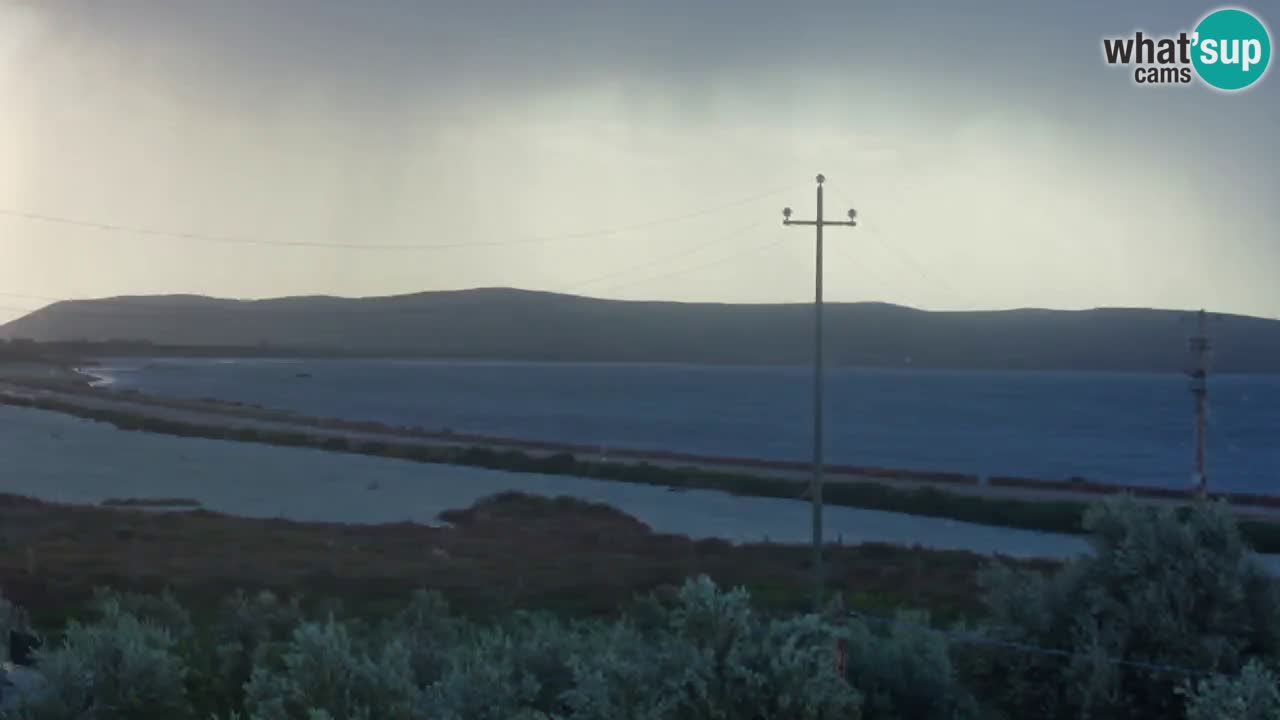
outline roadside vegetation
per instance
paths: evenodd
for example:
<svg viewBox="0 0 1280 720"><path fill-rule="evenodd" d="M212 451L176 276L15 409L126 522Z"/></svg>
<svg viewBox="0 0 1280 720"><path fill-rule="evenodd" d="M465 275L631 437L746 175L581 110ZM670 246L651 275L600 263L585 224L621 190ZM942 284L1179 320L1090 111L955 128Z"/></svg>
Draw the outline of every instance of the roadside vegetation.
<svg viewBox="0 0 1280 720"><path fill-rule="evenodd" d="M564 612L529 605L479 615L426 574L378 611L336 600L310 604L268 589L234 592L196 609L175 593L98 590L72 618L46 629L35 663L45 681L12 716L28 720L207 719L283 720L447 718L721 720L885 720L1047 718L1241 720L1278 717L1280 702L1275 672L1280 660L1280 600L1275 583L1257 565L1229 510L1218 503L1198 504L1181 514L1117 498L1090 509L1085 522L1096 552L1060 567L993 564L980 571L982 588L968 617L947 619L909 606L816 615L766 602L757 594L694 568L676 584L635 590L611 607L595 612ZM609 522L624 539L610 544L640 543L645 528L612 510L571 501L504 496L452 515L460 527L486 523L496 545L496 525L533 524L546 533L568 512ZM37 623L16 604L0 605L0 629L26 629ZM612 579L583 572L575 590L608 586ZM120 521L165 517L87 508ZM513 546L535 542L536 533L514 539ZM466 563L483 573L483 557Z"/></svg>

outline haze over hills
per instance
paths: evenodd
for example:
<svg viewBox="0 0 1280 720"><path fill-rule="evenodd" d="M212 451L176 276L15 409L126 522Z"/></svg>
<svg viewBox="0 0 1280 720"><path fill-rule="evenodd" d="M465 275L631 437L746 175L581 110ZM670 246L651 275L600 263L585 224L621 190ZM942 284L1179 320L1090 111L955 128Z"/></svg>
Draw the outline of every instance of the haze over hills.
<svg viewBox="0 0 1280 720"><path fill-rule="evenodd" d="M802 364L812 361L813 308L808 304L729 304L619 301L501 288L352 299L320 296L244 301L186 295L126 297L56 303L0 327L0 338L43 341L146 341L157 345L263 348L336 355L571 361ZM1194 315L1181 310L1128 309L931 312L878 303L831 303L826 307L828 356L831 364L931 368L1081 370L1180 372L1188 368L1188 338L1195 328ZM1280 321L1227 314L1211 319L1215 372L1280 373Z"/></svg>

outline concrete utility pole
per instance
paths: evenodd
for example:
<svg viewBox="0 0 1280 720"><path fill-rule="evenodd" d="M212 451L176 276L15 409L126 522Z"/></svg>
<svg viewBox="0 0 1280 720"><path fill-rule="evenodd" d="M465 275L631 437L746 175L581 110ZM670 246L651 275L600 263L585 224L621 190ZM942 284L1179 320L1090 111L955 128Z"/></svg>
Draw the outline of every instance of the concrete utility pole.
<svg viewBox="0 0 1280 720"><path fill-rule="evenodd" d="M816 178L816 219L810 221L792 220L790 207L783 209L784 225L814 226L816 230L816 270L814 314L815 330L813 404L814 415L813 426L813 477L810 495L812 503L813 565L815 588L815 612L821 613L823 609L822 600L825 585L823 566L823 501L822 496L823 474L823 364L823 228L828 225L856 226L856 213L852 208L847 212L848 221L825 221L823 214L823 184L826 178L820 173Z"/></svg>
<svg viewBox="0 0 1280 720"><path fill-rule="evenodd" d="M1207 481L1205 465L1206 432L1207 420L1206 416L1208 363L1209 340L1207 334L1207 317L1203 309L1198 312L1198 334L1191 338L1190 344L1195 356L1195 366L1191 373L1192 379L1191 387L1196 406L1195 437L1195 467L1193 477L1197 495L1201 498L1205 498L1207 491Z"/></svg>

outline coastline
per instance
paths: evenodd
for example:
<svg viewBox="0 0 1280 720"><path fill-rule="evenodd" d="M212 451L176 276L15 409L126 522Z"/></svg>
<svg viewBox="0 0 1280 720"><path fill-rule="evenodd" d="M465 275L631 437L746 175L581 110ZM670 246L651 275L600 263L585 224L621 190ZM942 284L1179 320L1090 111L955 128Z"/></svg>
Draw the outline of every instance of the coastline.
<svg viewBox="0 0 1280 720"><path fill-rule="evenodd" d="M49 410L109 424L123 430L314 449L444 465L470 466L505 471L569 476L665 487L673 491L692 489L720 490L734 495L795 500L807 497L809 465L803 464L611 450L607 459L593 448L390 427L384 424L309 417L230 403L178 400L92 387L81 373L54 380L0 383L0 403ZM830 505L949 519L982 525L1080 535L1083 531L1080 522L1087 507L1104 494L1124 493L1124 488L1086 485L1080 488L1042 488L978 482L976 478L951 474L905 476L888 470L839 467L829 468L824 500ZM1247 535L1260 552L1280 552L1280 511L1274 505L1243 502L1238 498L1224 497L1240 515ZM1190 501L1186 494L1158 493L1140 497L1146 502L1179 506Z"/></svg>
<svg viewBox="0 0 1280 720"><path fill-rule="evenodd" d="M84 362L76 367L64 367L60 377L16 379L12 384L86 398L99 398L126 403L130 412L165 415L170 411L211 415L254 423L289 424L293 429L380 435L392 440L411 440L536 453L566 453L603 462L616 460L674 467L697 467L735 472L772 473L795 479L807 479L813 470L808 461L728 456L632 447L602 447L594 445L400 425L373 420L354 420L337 417L306 415L294 411L214 398L190 399L155 395L132 389L117 390L110 375L94 373ZM875 481L902 487L932 487L988 497L1005 497L1029 500L1072 500L1088 502L1107 495L1126 494L1145 499L1178 502L1192 498L1192 489L1094 481L1086 478L1053 479L1008 475L983 475L967 472L827 463L823 469L831 481ZM1212 493L1236 506L1280 511L1280 495L1231 491ZM0 384L7 379L0 364Z"/></svg>

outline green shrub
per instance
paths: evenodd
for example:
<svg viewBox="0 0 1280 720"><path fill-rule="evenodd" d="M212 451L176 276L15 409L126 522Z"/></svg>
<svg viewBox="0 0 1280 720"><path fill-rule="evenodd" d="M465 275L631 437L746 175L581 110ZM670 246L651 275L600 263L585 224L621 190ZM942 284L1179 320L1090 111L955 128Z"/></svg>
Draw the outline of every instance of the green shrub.
<svg viewBox="0 0 1280 720"><path fill-rule="evenodd" d="M386 643L401 638L410 650L410 662L415 679L419 686L425 687L437 682L444 676L451 653L455 651L469 628L465 622L453 616L445 599L437 592L419 591L414 594L405 608L383 626L381 635Z"/></svg>
<svg viewBox="0 0 1280 720"><path fill-rule="evenodd" d="M349 633L345 625L331 619L325 624L309 622L298 627L277 662L261 661L254 670L246 688L246 706L253 720L307 720L318 716L341 720L410 720L420 692L414 680L409 649L401 642L392 642L376 650L365 647Z"/></svg>
<svg viewBox="0 0 1280 720"><path fill-rule="evenodd" d="M1238 677L1217 676L1183 688L1181 694L1188 698L1186 712L1187 720L1275 720L1280 717L1280 678L1257 661L1250 661Z"/></svg>
<svg viewBox="0 0 1280 720"><path fill-rule="evenodd" d="M32 628L30 616L25 609L13 604L5 598L0 595L0 636L5 642L2 660L11 660L8 655L9 649L7 640L11 631L31 632Z"/></svg>
<svg viewBox="0 0 1280 720"><path fill-rule="evenodd" d="M972 666L984 691L1014 717L1071 718L1087 716L1097 718L1178 717L1184 711L1174 692L1182 678L1177 675L1115 664L1116 659L1226 673L1237 673L1251 657L1274 657L1280 645L1280 601L1273 581L1258 564L1240 534L1230 509L1220 503L1202 503L1182 512L1153 508L1123 497L1098 505L1085 517L1095 553L1072 562L1051 578L997 568L986 574L991 636L1073 652L1070 658L996 650Z"/></svg>
<svg viewBox="0 0 1280 720"><path fill-rule="evenodd" d="M863 712L865 720L956 720L979 716L976 703L961 681L949 655L949 644L944 636L932 630L927 614L902 612L885 628L873 628L861 620L851 622L848 628L846 676L851 685L858 688L865 696Z"/></svg>
<svg viewBox="0 0 1280 720"><path fill-rule="evenodd" d="M243 711L245 702L244 690L255 666L278 660L292 633L305 619L296 598L286 604L270 592L252 594L239 591L224 600L211 626L198 636L198 641L187 646L187 663L191 671L188 687L194 703L221 715Z"/></svg>
<svg viewBox="0 0 1280 720"><path fill-rule="evenodd" d="M115 600L106 599L100 604L101 619L87 626L72 621L59 647L37 653L38 664L44 679L44 688L21 709L24 720L65 720L69 718L90 718L94 720L178 720L191 717L192 711L185 689L187 669L175 649L176 641L168 630L124 612Z"/></svg>
<svg viewBox="0 0 1280 720"><path fill-rule="evenodd" d="M108 588L100 588L95 591L90 604L90 610L104 620L119 614L129 615L165 630L177 641L192 637L195 631L191 615L168 590L158 595L151 595L126 592L122 593Z"/></svg>
<svg viewBox="0 0 1280 720"><path fill-rule="evenodd" d="M422 716L450 720L506 720L517 717L540 717L561 716L565 707L563 697L573 686L572 658L584 656L587 640L581 627L538 615L519 615L505 624L475 630L449 657L442 678L427 689L422 708Z"/></svg>

